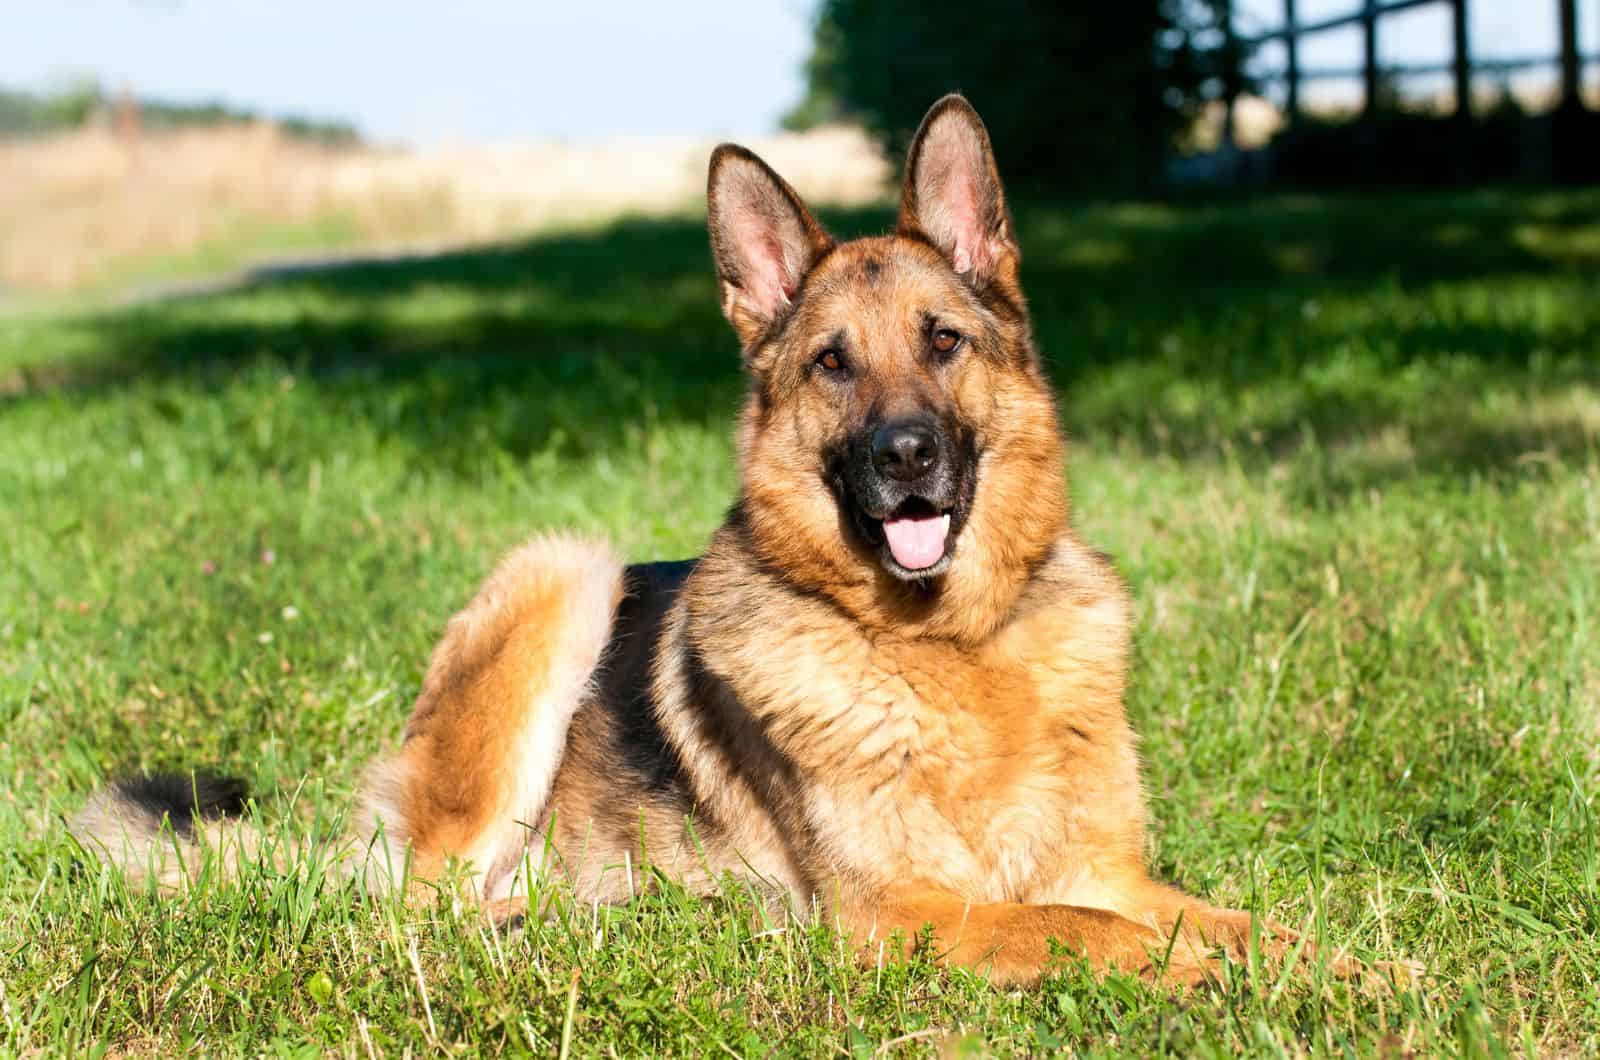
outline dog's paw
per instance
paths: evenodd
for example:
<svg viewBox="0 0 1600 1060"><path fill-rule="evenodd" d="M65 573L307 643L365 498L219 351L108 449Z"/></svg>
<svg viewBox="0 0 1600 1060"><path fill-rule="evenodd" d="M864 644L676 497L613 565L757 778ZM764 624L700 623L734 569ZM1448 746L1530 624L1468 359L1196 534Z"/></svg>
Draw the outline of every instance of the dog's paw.
<svg viewBox="0 0 1600 1060"><path fill-rule="evenodd" d="M1262 959L1279 968L1292 963L1301 971L1308 971L1322 962L1327 972L1335 977L1353 982L1363 988L1382 986L1403 990L1418 982L1424 970L1420 963L1405 958L1368 963L1342 950L1329 951L1323 958L1317 944L1303 934L1274 921L1262 918L1253 929L1251 914L1240 911L1224 910L1216 919L1215 941L1226 945L1228 956L1240 965L1248 963L1252 948Z"/></svg>
<svg viewBox="0 0 1600 1060"><path fill-rule="evenodd" d="M1225 981L1226 963L1220 953L1209 955L1192 953L1181 954L1175 950L1171 954L1162 956L1141 971L1140 978L1152 985L1164 987L1178 987L1186 990L1213 989L1221 986Z"/></svg>

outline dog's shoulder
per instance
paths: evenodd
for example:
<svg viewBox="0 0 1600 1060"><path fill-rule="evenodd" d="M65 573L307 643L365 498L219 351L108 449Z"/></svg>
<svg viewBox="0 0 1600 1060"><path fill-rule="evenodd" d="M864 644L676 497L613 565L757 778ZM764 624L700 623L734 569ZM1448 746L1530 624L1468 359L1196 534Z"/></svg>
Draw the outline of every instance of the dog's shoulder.
<svg viewBox="0 0 1600 1060"><path fill-rule="evenodd" d="M1021 593L1011 620L996 637L996 646L1005 656L1027 658L1044 683L1064 667L1080 672L1097 671L1120 691L1131 632L1132 606L1127 586L1108 556L1095 550L1070 532L1062 535Z"/></svg>
<svg viewBox="0 0 1600 1060"><path fill-rule="evenodd" d="M747 642L756 650L770 653L788 635L827 628L843 638L864 635L859 621L816 590L797 583L754 549L743 511L737 505L717 532L681 589L688 616L689 637L700 650L712 650L714 640L727 645Z"/></svg>
<svg viewBox="0 0 1600 1060"><path fill-rule="evenodd" d="M1125 623L1130 601L1127 585L1110 556L1089 546L1071 531L1061 535L1029 578L1019 595L1013 621L1046 620L1080 614L1086 610L1121 613Z"/></svg>

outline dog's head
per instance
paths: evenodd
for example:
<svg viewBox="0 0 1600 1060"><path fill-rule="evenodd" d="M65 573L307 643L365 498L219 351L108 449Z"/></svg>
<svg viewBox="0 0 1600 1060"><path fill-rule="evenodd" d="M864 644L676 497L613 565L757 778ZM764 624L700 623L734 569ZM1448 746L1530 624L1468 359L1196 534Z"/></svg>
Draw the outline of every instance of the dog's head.
<svg viewBox="0 0 1600 1060"><path fill-rule="evenodd" d="M708 216L724 311L740 337L753 386L741 425L742 507L758 552L793 580L827 593L865 621L963 637L982 636L997 623L1028 574L1061 532L1065 517L1061 443L1052 396L1034 351L1018 279L1019 253L986 130L966 100L951 95L931 108L909 150L900 215L894 235L836 244L784 180L744 148L724 144L711 157Z"/></svg>

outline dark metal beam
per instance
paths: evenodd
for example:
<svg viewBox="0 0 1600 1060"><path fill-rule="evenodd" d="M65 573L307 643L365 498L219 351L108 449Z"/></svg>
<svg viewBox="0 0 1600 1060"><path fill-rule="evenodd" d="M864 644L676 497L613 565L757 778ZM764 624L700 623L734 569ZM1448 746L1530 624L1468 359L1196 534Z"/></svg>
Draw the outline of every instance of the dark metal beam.
<svg viewBox="0 0 1600 1060"><path fill-rule="evenodd" d="M1284 23L1287 67L1286 68L1286 110L1288 121L1292 124L1298 120L1300 108L1299 91L1300 74L1299 61L1299 38L1297 22L1296 0L1284 0Z"/></svg>
<svg viewBox="0 0 1600 1060"><path fill-rule="evenodd" d="M1578 44L1577 15L1577 0L1557 0L1559 14L1561 42L1560 46L1561 94L1563 107L1581 107L1581 73Z"/></svg>
<svg viewBox="0 0 1600 1060"><path fill-rule="evenodd" d="M1379 63L1377 30L1380 11L1377 0L1365 0L1360 22L1363 36L1363 116L1370 119L1377 114L1379 82Z"/></svg>
<svg viewBox="0 0 1600 1060"><path fill-rule="evenodd" d="M1468 22L1467 0L1452 0L1453 32L1453 52L1452 67L1457 117L1464 121L1470 120L1472 113L1471 85L1472 75Z"/></svg>
<svg viewBox="0 0 1600 1060"><path fill-rule="evenodd" d="M1218 0L1217 12L1223 37L1222 62L1222 73L1224 112L1221 139L1224 150L1236 148L1235 121L1235 112L1241 81L1239 68L1240 52L1235 32L1231 0Z"/></svg>
<svg viewBox="0 0 1600 1060"><path fill-rule="evenodd" d="M1357 12L1299 26L1294 29L1300 36L1363 23L1368 17L1368 10L1364 8ZM1442 0L1383 0L1372 4L1378 14L1383 15L1440 3ZM1285 39L1290 35L1290 29L1286 26L1253 36L1245 43L1253 45Z"/></svg>
<svg viewBox="0 0 1600 1060"><path fill-rule="evenodd" d="M1552 67L1557 65L1557 58L1550 56L1524 56L1493 59L1477 59L1472 62L1472 71L1498 73ZM1335 80L1358 80L1364 75L1362 67L1313 67L1300 69L1298 74L1300 81ZM1386 67L1385 72L1392 76L1413 76L1451 74L1454 70L1454 62L1410 64ZM1283 82L1287 76L1285 71L1272 71L1264 73L1253 73L1251 77L1260 82ZM1600 53L1580 57L1581 66L1600 65Z"/></svg>

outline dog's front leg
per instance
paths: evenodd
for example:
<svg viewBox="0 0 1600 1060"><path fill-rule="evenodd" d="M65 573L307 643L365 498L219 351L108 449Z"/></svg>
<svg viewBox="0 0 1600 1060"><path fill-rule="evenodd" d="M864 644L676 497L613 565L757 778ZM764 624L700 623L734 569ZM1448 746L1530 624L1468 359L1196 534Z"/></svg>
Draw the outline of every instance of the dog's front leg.
<svg viewBox="0 0 1600 1060"><path fill-rule="evenodd" d="M1271 962L1282 962L1297 956L1309 964L1315 961L1318 949L1314 942L1269 918L1254 916L1247 911L1217 907L1177 889L1151 880L1145 880L1129 890L1128 905L1122 911L1131 918L1155 922L1168 934L1178 933L1196 947L1223 947L1237 964L1247 963L1252 949ZM1335 952L1327 957L1326 967L1332 974L1343 977L1362 977L1369 971L1360 962L1344 953ZM1409 963L1399 962L1382 968L1394 967L1402 977L1409 974Z"/></svg>
<svg viewBox="0 0 1600 1060"><path fill-rule="evenodd" d="M1217 977L1220 965L1207 949L1177 940L1173 946L1165 933L1108 910L1066 905L1031 905L1015 903L975 903L932 889L851 896L842 890L834 910L840 927L866 960L876 959L882 944L898 932L902 952L910 952L925 929L932 928L932 945L941 961L984 971L998 984L1030 984L1038 980L1053 956L1050 940L1056 939L1067 951L1081 956L1100 972L1114 969L1152 979L1192 985Z"/></svg>

